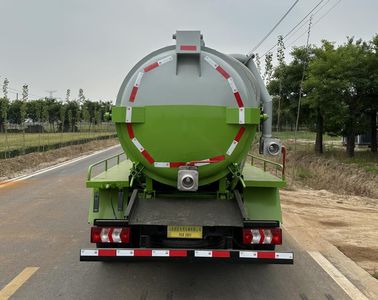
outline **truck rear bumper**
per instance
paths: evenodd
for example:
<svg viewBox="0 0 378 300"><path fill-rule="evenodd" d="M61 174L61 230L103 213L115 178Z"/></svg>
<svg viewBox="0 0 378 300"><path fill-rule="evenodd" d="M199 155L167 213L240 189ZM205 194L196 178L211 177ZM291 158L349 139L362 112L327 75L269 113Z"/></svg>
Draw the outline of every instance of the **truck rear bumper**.
<svg viewBox="0 0 378 300"><path fill-rule="evenodd" d="M294 254L290 252L260 251L240 250L217 250L195 249L155 249L141 248L137 249L115 248L99 248L97 249L81 249L80 257L80 261L132 261L175 260L180 260L201 261L205 260L220 261L234 261L258 263L279 264L293 264L294 260Z"/></svg>

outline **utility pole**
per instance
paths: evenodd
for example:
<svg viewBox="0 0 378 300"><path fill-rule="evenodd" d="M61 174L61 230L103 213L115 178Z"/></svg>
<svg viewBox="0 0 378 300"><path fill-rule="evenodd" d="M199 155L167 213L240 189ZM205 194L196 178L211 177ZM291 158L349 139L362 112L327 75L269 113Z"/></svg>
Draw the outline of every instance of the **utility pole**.
<svg viewBox="0 0 378 300"><path fill-rule="evenodd" d="M310 18L308 30L307 35L305 58L303 65L302 77L300 83L299 95L297 111L296 122L294 136L294 152L296 151L297 141L297 134L299 123L300 110L301 106L301 102L303 90L303 83L306 69L308 62L309 44L311 29L312 23L312 19L313 15L311 15Z"/></svg>
<svg viewBox="0 0 378 300"><path fill-rule="evenodd" d="M53 99L53 94L57 92L57 90L46 90L47 93L49 93L49 99Z"/></svg>

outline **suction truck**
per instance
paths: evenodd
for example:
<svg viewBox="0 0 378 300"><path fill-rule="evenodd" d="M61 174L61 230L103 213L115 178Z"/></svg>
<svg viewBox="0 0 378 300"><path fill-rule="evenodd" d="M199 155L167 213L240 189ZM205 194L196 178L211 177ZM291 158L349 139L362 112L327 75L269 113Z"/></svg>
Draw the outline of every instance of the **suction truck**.
<svg viewBox="0 0 378 300"><path fill-rule="evenodd" d="M294 257L291 251L279 251L275 248L282 244L282 218L279 189L285 185L284 172L284 162L273 162L261 157L250 154L252 143L260 127L261 134L259 148L262 155L284 157L284 148L279 140L272 137L272 100L257 69L252 56L236 54L227 55L205 45L202 34L198 31L178 31L172 36L176 44L156 50L140 60L127 75L121 86L111 114L123 152L89 167L86 186L93 191L89 207L90 241L96 246L80 250L80 261L190 260L199 260L293 264ZM276 170L276 174L267 171L269 166Z"/></svg>

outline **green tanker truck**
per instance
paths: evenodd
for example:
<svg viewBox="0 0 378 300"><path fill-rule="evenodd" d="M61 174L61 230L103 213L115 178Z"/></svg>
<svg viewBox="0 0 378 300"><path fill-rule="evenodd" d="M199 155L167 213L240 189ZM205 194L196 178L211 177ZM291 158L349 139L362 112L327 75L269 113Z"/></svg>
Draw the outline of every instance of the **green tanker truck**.
<svg viewBox="0 0 378 300"><path fill-rule="evenodd" d="M271 136L272 101L251 57L243 55L227 55L205 46L202 35L199 31L178 31L173 36L177 44L162 48L151 53L138 62L127 75L119 91L116 103L111 114L124 153L92 165L88 170L87 187L93 189L93 195L90 200L88 221L91 225L91 242L97 246L93 249L82 249L80 256L81 261L185 260L216 260L274 263L293 263L293 252L277 252L275 246L282 244L281 213L279 190L284 184L284 164L274 163L248 154L257 131L261 125L260 152L266 155L280 155L283 149L279 141ZM269 164L281 170L281 176L274 176L265 170ZM94 175L95 168L103 168L104 172ZM256 160L261 160L263 168L255 167Z"/></svg>

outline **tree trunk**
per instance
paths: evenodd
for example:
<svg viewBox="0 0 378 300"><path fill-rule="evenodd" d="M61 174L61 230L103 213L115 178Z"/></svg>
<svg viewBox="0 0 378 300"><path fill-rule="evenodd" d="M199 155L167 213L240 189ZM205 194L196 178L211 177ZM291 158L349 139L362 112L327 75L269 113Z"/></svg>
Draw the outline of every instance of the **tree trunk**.
<svg viewBox="0 0 378 300"><path fill-rule="evenodd" d="M349 157L354 157L355 143L355 132L356 131L352 130L347 134L347 146L346 150Z"/></svg>
<svg viewBox="0 0 378 300"><path fill-rule="evenodd" d="M377 151L377 111L375 110L373 110L371 114L371 151L372 152L376 153Z"/></svg>
<svg viewBox="0 0 378 300"><path fill-rule="evenodd" d="M315 152L319 154L322 154L323 152L323 117L321 114L320 109L317 109L317 113L316 132L315 151Z"/></svg>

